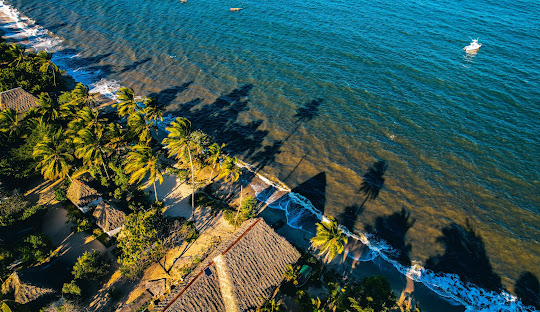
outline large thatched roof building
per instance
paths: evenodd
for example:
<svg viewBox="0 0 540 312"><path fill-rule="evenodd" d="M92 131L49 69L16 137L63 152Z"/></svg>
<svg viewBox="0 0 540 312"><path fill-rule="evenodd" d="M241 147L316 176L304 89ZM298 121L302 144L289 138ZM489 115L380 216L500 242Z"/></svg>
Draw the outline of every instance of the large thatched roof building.
<svg viewBox="0 0 540 312"><path fill-rule="evenodd" d="M102 200L96 207L92 215L96 218L96 223L104 232L110 236L112 236L119 232L126 220L126 216L124 212L120 210L116 207L109 203Z"/></svg>
<svg viewBox="0 0 540 312"><path fill-rule="evenodd" d="M83 212L86 213L90 208L90 206L96 206L103 200L97 191L85 182L80 180L74 179L70 185L67 191L66 195L69 200Z"/></svg>
<svg viewBox="0 0 540 312"><path fill-rule="evenodd" d="M17 111L20 114L24 113L37 105L37 98L23 89L19 87L9 90L0 93L0 110L3 110L7 108L10 108Z"/></svg>
<svg viewBox="0 0 540 312"><path fill-rule="evenodd" d="M296 262L300 256L299 252L288 242L282 237L275 233L261 218L248 221L236 232L230 240L222 244L202 264L185 279L185 283L180 285L173 290L162 303L158 304L153 311L225 312L254 311L263 303L263 299L271 296L275 288L281 283L287 265Z"/></svg>

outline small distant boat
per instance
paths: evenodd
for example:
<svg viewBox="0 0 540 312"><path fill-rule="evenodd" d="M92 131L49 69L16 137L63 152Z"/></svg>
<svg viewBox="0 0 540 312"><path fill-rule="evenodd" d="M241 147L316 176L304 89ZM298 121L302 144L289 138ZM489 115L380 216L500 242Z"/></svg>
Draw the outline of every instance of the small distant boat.
<svg viewBox="0 0 540 312"><path fill-rule="evenodd" d="M230 11L238 11L242 10L242 8L230 8Z"/></svg>
<svg viewBox="0 0 540 312"><path fill-rule="evenodd" d="M478 42L478 39L472 39L472 41L469 45L464 47L463 50L468 53L473 52L474 52L478 51L482 44Z"/></svg>

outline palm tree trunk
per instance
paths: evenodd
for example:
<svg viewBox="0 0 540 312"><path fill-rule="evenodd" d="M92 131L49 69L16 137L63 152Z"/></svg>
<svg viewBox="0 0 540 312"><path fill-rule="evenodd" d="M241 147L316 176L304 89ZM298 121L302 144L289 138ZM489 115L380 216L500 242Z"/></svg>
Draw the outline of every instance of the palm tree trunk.
<svg viewBox="0 0 540 312"><path fill-rule="evenodd" d="M189 147L187 147L189 157L190 161L192 176L192 196L191 194L192 200L192 208L195 209L194 198L194 193L195 187L194 182L195 184L194 173L194 169L191 154Z"/></svg>
<svg viewBox="0 0 540 312"><path fill-rule="evenodd" d="M215 169L216 164L214 164L211 171L210 178L209 176L208 182L209 182L214 179L212 179L214 169Z"/></svg>
<svg viewBox="0 0 540 312"><path fill-rule="evenodd" d="M105 163L103 160L102 164L106 174L108 180L110 180L110 177L108 173L107 169L105 165Z"/></svg>
<svg viewBox="0 0 540 312"><path fill-rule="evenodd" d="M53 76L53 85L56 86L55 75L55 70L54 69L52 70Z"/></svg>
<svg viewBox="0 0 540 312"><path fill-rule="evenodd" d="M241 184L240 200L240 206L238 208L237 213L235 219L235 224L234 222L235 231L237 226L237 221L239 213L241 209L242 201L242 186Z"/></svg>
<svg viewBox="0 0 540 312"><path fill-rule="evenodd" d="M157 192L156 188L156 184L155 179L153 185L154 189L155 197L156 202L158 202Z"/></svg>

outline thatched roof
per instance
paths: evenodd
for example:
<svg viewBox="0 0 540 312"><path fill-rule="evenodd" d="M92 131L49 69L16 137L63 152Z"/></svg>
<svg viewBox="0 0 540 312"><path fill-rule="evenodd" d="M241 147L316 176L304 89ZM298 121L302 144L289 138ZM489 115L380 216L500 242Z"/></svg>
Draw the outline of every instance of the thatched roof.
<svg viewBox="0 0 540 312"><path fill-rule="evenodd" d="M63 283L68 281L71 276L70 272L63 263L56 261L57 262L43 264L39 266L25 269L14 272L6 279L1 288L3 294L8 294L13 295L15 301L19 303L35 307L39 307L36 310L49 300L53 299L59 293L55 290L61 288Z"/></svg>
<svg viewBox="0 0 540 312"><path fill-rule="evenodd" d="M125 223L126 219L125 213L120 210L107 202L101 201L96 207L92 215L96 218L96 223L104 232L108 232L117 228L121 226Z"/></svg>
<svg viewBox="0 0 540 312"><path fill-rule="evenodd" d="M71 200L73 203L79 207L83 207L87 205L93 201L98 199L100 197L98 192L87 184L86 182L74 179L68 189L66 194L67 198Z"/></svg>
<svg viewBox="0 0 540 312"><path fill-rule="evenodd" d="M23 113L27 111L33 107L37 106L37 98L23 89L19 87L17 88L6 91L0 93L0 110L10 108L19 112L17 113Z"/></svg>
<svg viewBox="0 0 540 312"><path fill-rule="evenodd" d="M283 279L283 275L286 270L286 265L296 262L300 256L299 252L282 237L275 233L261 218L248 221L238 230L230 240L220 245L218 249L209 256L207 261L203 263L185 280L185 284L179 285L162 303L157 306L159 310L166 311L212 312L233 311L253 311L263 303L263 297L268 298Z"/></svg>

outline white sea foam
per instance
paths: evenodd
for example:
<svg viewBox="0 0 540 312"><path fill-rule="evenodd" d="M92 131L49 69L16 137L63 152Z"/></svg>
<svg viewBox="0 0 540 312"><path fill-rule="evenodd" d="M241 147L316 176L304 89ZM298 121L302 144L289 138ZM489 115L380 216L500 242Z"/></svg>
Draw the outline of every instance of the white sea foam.
<svg viewBox="0 0 540 312"><path fill-rule="evenodd" d="M400 272L417 282L422 283L441 296L462 304L470 311L537 311L532 307L526 307L514 296L506 292L497 293L485 290L469 283L464 282L455 274L436 273L417 263L410 266L404 266L392 259L392 255L396 252L390 245L374 236L366 233L353 233L341 225L342 230L351 238L358 240L368 247L371 253L356 260L369 261L378 256L391 264ZM306 198L299 194L293 193L286 185L273 182L262 175L258 174L259 179L265 183L261 185L251 184L258 198L266 202L269 207L285 211L288 224L293 227L305 230L309 223L327 219ZM0 11L11 23L5 26L6 32L5 37L17 40L28 40L28 47L39 51L45 50L53 52L61 50L61 40L51 35L51 33L1 0L0 1ZM116 98L115 92L121 87L117 81L102 79L98 81L96 73L84 68L77 67L73 70L69 66L68 59L75 59L80 54L70 55L57 54L53 60L62 69L67 71L75 80L92 86L91 92L99 92L112 99ZM176 117L168 115L158 126L164 130ZM253 166L241 162L241 166L249 170L253 170ZM265 190L271 191L271 187L275 192L265 195ZM282 192L279 196L275 191Z"/></svg>
<svg viewBox="0 0 540 312"><path fill-rule="evenodd" d="M437 273L425 268L419 263L415 263L411 266L405 266L394 260L397 251L384 241L368 233L353 232L345 227L340 225L345 234L351 238L359 241L368 247L372 253L355 260L369 261L378 256L395 267L399 272L415 281L423 284L442 297L465 306L468 311L479 311L483 312L492 311L506 311L510 312L525 311L531 312L536 310L532 307L525 307L518 298L504 291L498 293L486 290L467 282L462 281L457 274ZM311 218L315 217L319 220L326 220L325 216L320 213L305 197L299 195L261 175L257 174L263 184L251 183L258 199L264 201L270 208L285 210L288 224L293 227L305 230L306 222L302 218ZM303 212L298 210L298 206L303 207ZM275 195L277 190L281 191L280 195ZM295 209L291 210L294 205Z"/></svg>
<svg viewBox="0 0 540 312"><path fill-rule="evenodd" d="M120 83L114 80L101 79L101 80L91 84L92 90L91 88L90 92L95 93L100 93L112 99L116 99L117 98L116 93L121 87Z"/></svg>
<svg viewBox="0 0 540 312"><path fill-rule="evenodd" d="M117 81L104 79L98 80L99 72L93 71L83 67L73 65L80 53L74 54L67 54L63 53L61 44L62 40L58 38L46 29L36 24L34 20L23 15L11 6L0 0L0 14L6 16L10 23L5 26L6 33L4 37L19 41L25 41L27 48L37 51L41 51L56 52L53 56L53 61L61 69L65 71L78 82L91 86L91 92L100 93L112 99L116 98L115 92L121 87Z"/></svg>

